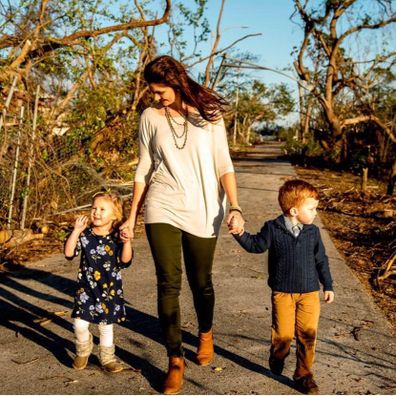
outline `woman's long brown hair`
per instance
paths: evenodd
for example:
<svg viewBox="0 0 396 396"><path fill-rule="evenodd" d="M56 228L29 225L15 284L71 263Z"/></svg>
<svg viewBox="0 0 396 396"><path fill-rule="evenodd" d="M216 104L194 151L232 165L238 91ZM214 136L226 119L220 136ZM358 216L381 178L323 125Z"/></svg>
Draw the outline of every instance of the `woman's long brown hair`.
<svg viewBox="0 0 396 396"><path fill-rule="evenodd" d="M225 111L225 107L228 103L224 98L217 94L214 90L204 87L189 77L183 65L172 57L165 55L156 58L146 65L144 72L144 77L147 83L163 84L172 88L181 94L182 100L187 104L197 109L202 118L210 122L217 121Z"/></svg>

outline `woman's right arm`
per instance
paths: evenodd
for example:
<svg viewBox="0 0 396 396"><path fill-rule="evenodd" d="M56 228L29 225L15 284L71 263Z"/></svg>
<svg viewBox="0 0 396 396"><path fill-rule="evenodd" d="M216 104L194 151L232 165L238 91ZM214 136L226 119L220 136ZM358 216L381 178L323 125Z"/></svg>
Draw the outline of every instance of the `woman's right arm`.
<svg viewBox="0 0 396 396"><path fill-rule="evenodd" d="M130 213L128 218L126 222L121 225L120 229L121 233L123 230L128 232L128 236L133 239L134 237L134 231L137 217L144 202L145 197L148 189L148 185L143 182L138 182L134 181L133 195Z"/></svg>
<svg viewBox="0 0 396 396"><path fill-rule="evenodd" d="M130 213L128 219L120 228L121 233L126 232L130 238L134 239L134 231L137 217L142 206L149 186L149 182L153 166L153 155L150 142L151 140L152 127L149 115L149 111L145 110L143 113L140 120L139 129L139 162L136 170L133 190L133 194Z"/></svg>

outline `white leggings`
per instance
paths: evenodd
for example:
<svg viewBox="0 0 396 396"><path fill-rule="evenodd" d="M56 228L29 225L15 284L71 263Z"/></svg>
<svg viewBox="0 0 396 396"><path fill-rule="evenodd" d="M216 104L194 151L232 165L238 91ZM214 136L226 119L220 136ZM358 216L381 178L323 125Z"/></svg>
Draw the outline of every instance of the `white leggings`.
<svg viewBox="0 0 396 396"><path fill-rule="evenodd" d="M85 342L89 340L89 328L90 322L80 319L76 318L74 320L74 330L77 341L81 342ZM99 324L100 342L100 346L109 346L109 347L113 345L113 324L106 325L102 324Z"/></svg>

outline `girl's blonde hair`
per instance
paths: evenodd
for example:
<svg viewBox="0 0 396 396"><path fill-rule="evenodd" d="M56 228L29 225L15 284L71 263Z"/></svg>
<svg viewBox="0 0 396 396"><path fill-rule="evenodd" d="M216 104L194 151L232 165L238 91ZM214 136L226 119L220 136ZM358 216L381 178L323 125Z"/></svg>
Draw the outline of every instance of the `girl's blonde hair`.
<svg viewBox="0 0 396 396"><path fill-rule="evenodd" d="M112 193L104 191L103 192L99 192L93 195L92 200L92 204L93 204L96 198L102 198L112 203L113 205L113 211L116 218L113 223L113 228L116 229L120 226L123 219L123 205L121 197L116 193Z"/></svg>

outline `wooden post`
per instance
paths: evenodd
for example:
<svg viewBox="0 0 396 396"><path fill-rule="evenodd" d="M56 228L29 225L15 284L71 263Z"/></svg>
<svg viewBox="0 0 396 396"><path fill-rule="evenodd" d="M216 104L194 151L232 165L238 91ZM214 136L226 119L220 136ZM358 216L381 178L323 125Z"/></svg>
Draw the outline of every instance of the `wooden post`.
<svg viewBox="0 0 396 396"><path fill-rule="evenodd" d="M32 166L34 152L35 134L37 125L37 121L38 103L40 91L40 85L38 85L36 89L34 108L33 121L32 130L31 143L29 153L27 173L26 186L26 194L24 195L23 202L22 214L20 226L21 230L25 228L25 224L27 208L28 197L30 193L29 189L30 187L31 168Z"/></svg>
<svg viewBox="0 0 396 396"><path fill-rule="evenodd" d="M18 166L20 146L21 134L23 120L24 112L24 106L21 106L20 113L19 127L18 130L17 144L14 163L12 179L10 198L9 210L7 224L7 228L10 229L11 225L14 198L16 185L16 181Z"/></svg>
<svg viewBox="0 0 396 396"><path fill-rule="evenodd" d="M6 100L2 113L0 117L0 133L3 126L6 114L9 106L15 89L16 83L18 79L18 76L15 76L11 87Z"/></svg>
<svg viewBox="0 0 396 396"><path fill-rule="evenodd" d="M15 76L9 92L4 106L2 110L2 112L0 116L0 133L2 129L4 124L5 124L5 120L10 103L15 89L18 78L18 76ZM5 151L6 151L7 147L7 140L6 133L5 131L3 142L1 147L0 148L0 159L2 159Z"/></svg>
<svg viewBox="0 0 396 396"><path fill-rule="evenodd" d="M363 168L362 177L361 186L361 190L364 194L365 193L367 188L368 174L368 168L366 167L367 168Z"/></svg>

